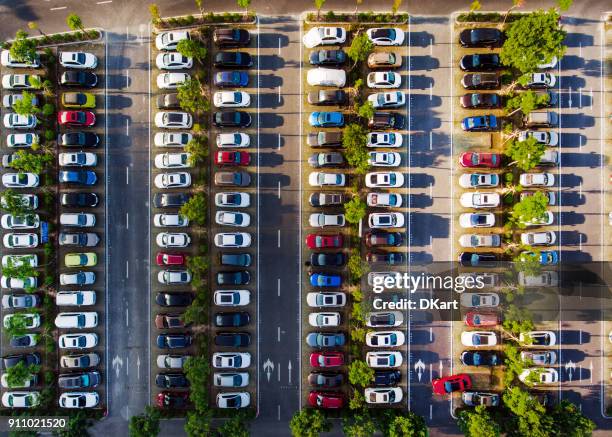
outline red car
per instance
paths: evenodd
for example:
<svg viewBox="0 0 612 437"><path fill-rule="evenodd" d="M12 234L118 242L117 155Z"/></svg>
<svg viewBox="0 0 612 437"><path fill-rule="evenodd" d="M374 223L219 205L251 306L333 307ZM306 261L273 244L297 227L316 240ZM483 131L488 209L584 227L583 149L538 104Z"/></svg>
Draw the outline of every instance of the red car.
<svg viewBox="0 0 612 437"><path fill-rule="evenodd" d="M336 409L344 407L344 398L341 393L329 392L323 392L313 391L309 393L308 401L311 407L318 407L326 409Z"/></svg>
<svg viewBox="0 0 612 437"><path fill-rule="evenodd" d="M344 365L344 358L343 353L339 352L317 352L310 355L310 363L312 367L319 368L338 367Z"/></svg>
<svg viewBox="0 0 612 437"><path fill-rule="evenodd" d="M181 254L171 254L163 252L158 252L156 257L156 261L158 266L176 265L183 265L185 261L185 256Z"/></svg>
<svg viewBox="0 0 612 437"><path fill-rule="evenodd" d="M306 242L307 246L311 249L324 248L338 248L342 247L343 243L343 238L341 234L327 235L311 234L306 235Z"/></svg>
<svg viewBox="0 0 612 437"><path fill-rule="evenodd" d="M184 408L188 405L189 392L176 392L162 391L157 395L156 402L158 407L163 409Z"/></svg>
<svg viewBox="0 0 612 437"><path fill-rule="evenodd" d="M68 110L70 111L59 111L57 116L59 125L86 126L92 126L96 123L96 118L92 111L74 111Z"/></svg>
<svg viewBox="0 0 612 437"><path fill-rule="evenodd" d="M474 327L492 327L498 325L501 321L498 313L491 312L487 312L469 311L464 315L464 321L467 326Z"/></svg>
<svg viewBox="0 0 612 437"><path fill-rule="evenodd" d="M471 167L469 168L477 167L498 168L501 164L501 156L500 154L484 152L464 152L460 158L460 165L464 167Z"/></svg>
<svg viewBox="0 0 612 437"><path fill-rule="evenodd" d="M236 151L220 151L216 153L215 161L217 165L240 166L245 166L249 165L250 161L250 155L248 152Z"/></svg>
<svg viewBox="0 0 612 437"><path fill-rule="evenodd" d="M471 388L472 386L472 382L470 376L466 374L457 374L435 379L432 382L433 392L436 394L443 395L458 391L462 392Z"/></svg>

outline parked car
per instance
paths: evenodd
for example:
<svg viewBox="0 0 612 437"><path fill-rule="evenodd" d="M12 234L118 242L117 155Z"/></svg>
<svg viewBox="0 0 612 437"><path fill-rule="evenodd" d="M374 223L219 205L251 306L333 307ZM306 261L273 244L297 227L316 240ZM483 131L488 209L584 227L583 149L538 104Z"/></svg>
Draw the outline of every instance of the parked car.
<svg viewBox="0 0 612 437"><path fill-rule="evenodd" d="M366 31L367 36L372 42L376 46L398 46L404 44L404 31L398 28L371 28Z"/></svg>
<svg viewBox="0 0 612 437"><path fill-rule="evenodd" d="M380 147L389 148L397 148L402 146L403 142L403 137L401 134L393 132L371 132L367 134L367 147L376 148Z"/></svg>
<svg viewBox="0 0 612 437"><path fill-rule="evenodd" d="M217 290L214 294L214 304L218 306L230 306L234 307L241 306L247 306L250 302L250 292L247 290Z"/></svg>
<svg viewBox="0 0 612 437"><path fill-rule="evenodd" d="M308 48L312 48L321 45L330 45L343 44L346 40L346 30L341 27L335 27L327 26L325 27L313 27L306 33L304 35L302 40L304 45Z"/></svg>
<svg viewBox="0 0 612 437"><path fill-rule="evenodd" d="M190 39L190 33L187 31L178 30L176 31L168 31L159 33L155 39L155 45L158 50L175 50L179 42L186 39Z"/></svg>
<svg viewBox="0 0 612 437"><path fill-rule="evenodd" d="M159 53L156 58L156 65L158 69L163 70L173 70L188 69L192 68L193 64L193 58L185 56L177 52L171 52L169 53Z"/></svg>
<svg viewBox="0 0 612 437"><path fill-rule="evenodd" d="M96 86L98 82L98 78L96 74L88 71L65 71L60 78L60 85L66 86L83 87L88 88L92 88Z"/></svg>
<svg viewBox="0 0 612 437"><path fill-rule="evenodd" d="M61 102L63 107L70 108L96 108L96 102L95 95L91 93L85 92L65 92L61 94Z"/></svg>
<svg viewBox="0 0 612 437"><path fill-rule="evenodd" d="M99 144L100 140L98 135L92 132L66 132L58 135L57 141L59 146L72 147L95 147Z"/></svg>
<svg viewBox="0 0 612 437"><path fill-rule="evenodd" d="M230 233L219 233L214 236L214 242L217 247L224 248L240 248L249 247L251 244L251 238L250 234L242 232L234 232Z"/></svg>
<svg viewBox="0 0 612 437"><path fill-rule="evenodd" d="M315 348L327 348L342 347L345 343L346 339L344 333L340 332L335 333L323 332L312 332L306 336L306 342L308 346Z"/></svg>
<svg viewBox="0 0 612 437"><path fill-rule="evenodd" d="M520 381L530 386L532 385L535 386L544 385L555 384L559 382L559 375L557 370L553 368L545 368L540 367L536 368L529 368L522 371L518 376Z"/></svg>
<svg viewBox="0 0 612 437"><path fill-rule="evenodd" d="M223 372L221 373L217 372L213 374L213 382L215 387L245 387L249 385L249 372Z"/></svg>
<svg viewBox="0 0 612 437"><path fill-rule="evenodd" d="M501 107L501 99L499 95L494 93L471 93L463 95L460 99L460 103L463 108L470 109L495 109Z"/></svg>
<svg viewBox="0 0 612 437"><path fill-rule="evenodd" d="M57 120L59 125L82 127L89 127L94 126L96 122L96 118L94 113L90 111L82 111L69 110L65 111L58 111Z"/></svg>
<svg viewBox="0 0 612 437"><path fill-rule="evenodd" d="M59 388L64 389L71 389L94 388L100 384L101 380L101 376L100 372L96 371L87 371L87 372L60 374L58 377L58 384Z"/></svg>
<svg viewBox="0 0 612 437"><path fill-rule="evenodd" d="M309 70L307 74L307 83L311 86L322 86L342 88L346 83L346 71L339 69L334 69L317 67Z"/></svg>
<svg viewBox="0 0 612 437"><path fill-rule="evenodd" d="M370 53L367 60L368 68L372 69L385 68L400 68L402 65L402 57L398 54L394 52L375 52Z"/></svg>
<svg viewBox="0 0 612 437"><path fill-rule="evenodd" d="M556 241L556 233L553 231L544 231L542 232L527 232L521 233L521 243L528 246L553 245Z"/></svg>
<svg viewBox="0 0 612 437"><path fill-rule="evenodd" d="M394 330L392 331L372 331L367 333L365 339L367 346L372 347L396 347L404 345L405 341L405 335L402 331Z"/></svg>
<svg viewBox="0 0 612 437"><path fill-rule="evenodd" d="M311 147L338 147L342 145L343 136L342 131L319 131L321 132L309 133L307 137L307 144Z"/></svg>
<svg viewBox="0 0 612 437"><path fill-rule="evenodd" d="M80 271L76 273L66 273L60 274L60 284L63 285L77 285L75 286L91 285L95 283L96 279L96 273L88 271L86 272Z"/></svg>
<svg viewBox="0 0 612 437"><path fill-rule="evenodd" d="M248 73L241 71L226 71L222 72L217 72L213 77L213 82L215 86L222 88L243 87L247 87L249 83L249 78Z"/></svg>
<svg viewBox="0 0 612 437"><path fill-rule="evenodd" d="M316 252L310 254L310 261L311 265L316 267L333 266L337 267L342 266L347 262L347 257L345 253L341 252Z"/></svg>
<svg viewBox="0 0 612 437"><path fill-rule="evenodd" d="M375 352L366 352L366 361L369 367L374 368L395 368L400 367L403 363L403 357L401 353L396 351L379 351Z"/></svg>
<svg viewBox="0 0 612 437"><path fill-rule="evenodd" d="M31 148L33 144L40 144L40 140L38 135L34 133L20 133L18 134L11 134L7 135L7 147L12 148Z"/></svg>
<svg viewBox="0 0 612 437"><path fill-rule="evenodd" d="M190 271L186 270L176 270L166 269L158 272L158 282L165 285L186 284L190 283L192 276Z"/></svg>
<svg viewBox="0 0 612 437"><path fill-rule="evenodd" d="M333 193L318 192L312 193L309 197L309 204L314 207L337 206L343 205L346 201L346 196L342 193Z"/></svg>
<svg viewBox="0 0 612 437"><path fill-rule="evenodd" d="M483 311L468 311L464 317L464 322L467 326L472 327L491 327L496 326L502 322L500 316L497 312Z"/></svg>
<svg viewBox="0 0 612 437"><path fill-rule="evenodd" d="M188 172L174 172L170 173L162 173L157 175L154 180L155 187L162 189L181 188L185 188L191 186L191 174Z"/></svg>
<svg viewBox="0 0 612 437"><path fill-rule="evenodd" d="M22 215L17 216L10 214L3 214L0 219L0 224L3 229L10 229L14 230L27 229L35 229L39 227L40 223L40 218L38 214Z"/></svg>
<svg viewBox="0 0 612 437"><path fill-rule="evenodd" d="M216 313L214 317L214 321L215 327L242 327L248 325L250 321L250 317L248 312L242 311L240 312L222 312Z"/></svg>
<svg viewBox="0 0 612 437"><path fill-rule="evenodd" d="M315 352L310 354L309 361L310 365L315 368L324 368L339 367L344 365L344 354L341 352Z"/></svg>
<svg viewBox="0 0 612 437"><path fill-rule="evenodd" d="M14 89L18 90L29 89L39 89L42 82L40 75L18 74L6 74L2 76L2 87L5 89Z"/></svg>
<svg viewBox="0 0 612 437"><path fill-rule="evenodd" d="M182 254L173 254L165 252L158 252L156 256L156 264L159 266L167 266L165 265L180 266L185 263L185 256Z"/></svg>
<svg viewBox="0 0 612 437"><path fill-rule="evenodd" d="M464 213L459 216L459 223L462 228L469 228L492 227L495 225L495 215L492 213Z"/></svg>
<svg viewBox="0 0 612 437"><path fill-rule="evenodd" d="M461 166L470 168L477 167L496 168L500 167L501 163L501 155L495 153L483 152L465 152L461 154L459 162Z"/></svg>
<svg viewBox="0 0 612 437"><path fill-rule="evenodd" d="M320 50L316 51L311 51L309 58L310 65L325 66L339 66L345 63L347 58L346 52L342 50ZM309 101L310 104L310 98Z"/></svg>
<svg viewBox="0 0 612 437"><path fill-rule="evenodd" d="M38 353L34 352L35 353L30 353L11 355L6 356L2 357L2 369L6 371L7 370L16 366L21 363L25 366L28 367L32 365L41 365L41 358Z"/></svg>
<svg viewBox="0 0 612 437"><path fill-rule="evenodd" d="M404 319L403 315L401 311L377 311L375 312L371 312L366 314L366 326L371 327L396 327L401 325L404 323Z"/></svg>
<svg viewBox="0 0 612 437"><path fill-rule="evenodd" d="M396 193L374 193L370 192L372 193L368 193L366 200L369 207L399 208L403 203L401 195Z"/></svg>
<svg viewBox="0 0 612 437"><path fill-rule="evenodd" d="M309 176L309 185L315 187L324 187L328 186L337 187L341 187L345 186L346 182L346 177L343 173L339 173L312 172Z"/></svg>
<svg viewBox="0 0 612 437"><path fill-rule="evenodd" d="M498 126L497 117L493 115L483 115L477 116L467 117L462 120L461 126L464 131L473 132L489 132L498 130Z"/></svg>
<svg viewBox="0 0 612 437"><path fill-rule="evenodd" d="M246 112L242 111L227 111L225 112L215 112L213 115L213 122L216 127L238 127L243 128L251 126L252 119L250 114Z"/></svg>
<svg viewBox="0 0 612 437"><path fill-rule="evenodd" d="M34 308L40 306L40 299L38 295L34 294L6 294L6 293L2 295L2 308L7 309L21 309Z"/></svg>
<svg viewBox="0 0 612 437"><path fill-rule="evenodd" d="M365 243L367 247L398 247L402 245L404 240L402 234L398 232L373 231L365 233Z"/></svg>
<svg viewBox="0 0 612 437"><path fill-rule="evenodd" d="M213 35L213 40L217 46L222 47L236 47L245 46L249 44L251 39L249 31L247 29L237 28L220 28L214 30Z"/></svg>
<svg viewBox="0 0 612 437"><path fill-rule="evenodd" d="M98 342L98 338L97 334L93 333L82 333L80 334L64 334L59 336L58 344L60 349L90 349L97 346Z"/></svg>
<svg viewBox="0 0 612 437"><path fill-rule="evenodd" d="M473 347L487 347L496 346L498 342L495 332L487 331L465 331L461 333L461 342L464 346Z"/></svg>
<svg viewBox="0 0 612 437"><path fill-rule="evenodd" d="M461 82L462 86L466 89L472 90L481 89L496 89L500 88L501 84L501 76L496 73L468 73L463 76Z"/></svg>
<svg viewBox="0 0 612 437"><path fill-rule="evenodd" d="M85 52L61 52L59 55L59 61L62 66L66 68L81 69L95 69L98 63L97 58L94 54Z"/></svg>
<svg viewBox="0 0 612 437"><path fill-rule="evenodd" d="M161 354L157 356L156 361L158 368L165 369L182 369L184 365L189 357L189 355L167 354Z"/></svg>
<svg viewBox="0 0 612 437"><path fill-rule="evenodd" d="M250 218L249 214L240 212L228 211L217 211L215 218L215 222L220 225L240 227L246 227L250 225Z"/></svg>
<svg viewBox="0 0 612 437"><path fill-rule="evenodd" d="M157 77L156 82L158 89L177 89L181 85L191 79L191 77L188 73L176 72L170 73L160 73Z"/></svg>
<svg viewBox="0 0 612 437"><path fill-rule="evenodd" d="M58 179L60 183L70 184L75 185L90 186L95 185L97 181L97 177L95 172L87 170L71 170L69 171L60 171L59 174Z"/></svg>
<svg viewBox="0 0 612 437"><path fill-rule="evenodd" d="M405 118L397 112L375 112L372 117L368 119L368 127L372 129L403 129L405 125Z"/></svg>
<svg viewBox="0 0 612 437"><path fill-rule="evenodd" d="M191 160L191 153L164 153L162 154L157 154L155 157L155 164L156 168L165 169L184 168L188 168L193 166L193 162Z"/></svg>
<svg viewBox="0 0 612 437"><path fill-rule="evenodd" d="M6 408L16 409L17 408L36 408L40 403L40 392L36 391L5 391L2 395L2 406Z"/></svg>
<svg viewBox="0 0 612 437"><path fill-rule="evenodd" d="M342 373L330 372L311 372L308 377L308 381L311 386L316 387L329 388L333 388L341 386L344 382L344 376Z"/></svg>
<svg viewBox="0 0 612 437"><path fill-rule="evenodd" d="M215 185L220 186L229 186L244 187L249 186L251 182L251 178L248 172L242 171L236 171L232 172L216 172L214 179Z"/></svg>
<svg viewBox="0 0 612 437"><path fill-rule="evenodd" d="M214 93L213 100L215 107L220 108L247 107L250 105L251 101L250 96L248 93L241 91L219 91Z"/></svg>
<svg viewBox="0 0 612 437"><path fill-rule="evenodd" d="M553 131L542 131L527 130L519 132L517 139L520 142L525 141L529 138L535 138L536 142L549 146L553 147L559 145L559 136L557 132Z"/></svg>
<svg viewBox="0 0 612 437"><path fill-rule="evenodd" d="M56 306L88 306L95 305L96 301L96 291L80 291L58 291L56 294Z"/></svg>
<svg viewBox="0 0 612 437"><path fill-rule="evenodd" d="M226 368L233 369L246 368L250 367L251 363L251 354L247 352L240 353L236 352L217 352L213 354L212 359L212 363L214 368Z"/></svg>
<svg viewBox="0 0 612 437"><path fill-rule="evenodd" d="M186 408L189 404L189 392L174 392L162 391L157 394L156 401L156 406L161 409L169 409L173 410Z"/></svg>
<svg viewBox="0 0 612 437"><path fill-rule="evenodd" d="M216 273L216 281L217 285L249 285L251 277L249 271L221 271Z"/></svg>
<svg viewBox="0 0 612 437"><path fill-rule="evenodd" d="M499 55L495 53L491 53L487 54L474 54L464 55L461 59L459 65L461 70L466 71L475 72L496 70L502 67Z"/></svg>
<svg viewBox="0 0 612 437"><path fill-rule="evenodd" d="M310 284L315 287L337 287L341 286L342 280L340 275L329 274L315 273L310 276Z"/></svg>
<svg viewBox="0 0 612 437"><path fill-rule="evenodd" d="M455 375L451 375L444 377L432 379L432 386L434 394L444 395L445 394L449 394L457 391L461 392L468 390L472 388L472 382L470 376L466 374L459 374Z"/></svg>
<svg viewBox="0 0 612 437"><path fill-rule="evenodd" d="M465 173L460 176L459 181L459 185L464 188L493 188L499 186L500 180L499 175L495 174L487 173Z"/></svg>
<svg viewBox="0 0 612 437"><path fill-rule="evenodd" d="M156 346L160 349L171 349L184 348L189 347L192 343L192 336L188 334L159 334L156 339Z"/></svg>
<svg viewBox="0 0 612 437"><path fill-rule="evenodd" d="M464 193L460 196L460 203L463 207L468 208L495 208L499 206L501 202L501 198L498 193L488 192L470 192Z"/></svg>
<svg viewBox="0 0 612 437"><path fill-rule="evenodd" d="M519 336L519 343L524 346L555 346L557 342L556 341L556 334L552 331L531 331L527 332L521 332Z"/></svg>
<svg viewBox="0 0 612 437"><path fill-rule="evenodd" d="M470 48L489 47L495 47L501 45L504 39L504 35L503 32L495 28L474 28L470 29L466 29L461 32L459 36L459 43L464 47Z"/></svg>
<svg viewBox="0 0 612 437"><path fill-rule="evenodd" d="M252 58L250 54L246 52L234 51L218 51L213 60L213 65L218 68L248 68L252 66L253 62Z"/></svg>
<svg viewBox="0 0 612 437"><path fill-rule="evenodd" d="M460 359L462 364L468 366L494 366L501 365L503 361L500 355L496 351L490 350L483 351L465 351L461 354Z"/></svg>
<svg viewBox="0 0 612 437"><path fill-rule="evenodd" d="M555 75L551 73L547 72L537 72L535 73L529 73L523 76L524 81L522 84L525 88L530 89L554 88L557 83L557 79Z"/></svg>
<svg viewBox="0 0 612 437"><path fill-rule="evenodd" d="M155 118L154 120L156 127L160 128L171 129L190 129L192 126L192 118L191 114L184 112L178 112L160 111L155 114Z"/></svg>
<svg viewBox="0 0 612 437"><path fill-rule="evenodd" d="M190 305L194 298L192 293L186 292L175 292L171 293L165 292L160 292L156 294L155 301L157 305L164 307L184 307Z"/></svg>
<svg viewBox="0 0 612 437"><path fill-rule="evenodd" d="M248 152L240 151L227 151L219 150L214 156L215 164L219 166L247 166L250 164L251 160L250 154Z"/></svg>
<svg viewBox="0 0 612 437"><path fill-rule="evenodd" d="M249 346L251 342L251 338L249 333L241 332L218 332L214 338L214 344L218 346L235 348L240 347L245 347Z"/></svg>
<svg viewBox="0 0 612 437"><path fill-rule="evenodd" d="M343 246L343 238L342 234L323 235L319 234L308 234L305 240L306 244L310 249L323 248L338 248Z"/></svg>
<svg viewBox="0 0 612 437"><path fill-rule="evenodd" d="M525 363L529 365L536 365L541 366L552 365L556 364L557 358L557 353L553 350L540 350L538 351L521 351L520 356L521 360Z"/></svg>
<svg viewBox="0 0 612 437"><path fill-rule="evenodd" d="M250 405L250 394L247 392L239 392L237 393L218 393L216 399L216 403L218 408L223 409L232 409L245 408Z"/></svg>
<svg viewBox="0 0 612 437"><path fill-rule="evenodd" d="M399 265L404 263L405 259L404 254L400 252L383 252L379 253L369 252L366 255L366 259L370 264L383 263L389 265Z"/></svg>
<svg viewBox="0 0 612 437"><path fill-rule="evenodd" d="M167 93L163 94L157 96L156 105L158 109L180 109L180 102L178 98L178 93Z"/></svg>
<svg viewBox="0 0 612 437"><path fill-rule="evenodd" d="M467 248L499 247L501 246L501 235L497 234L464 234L459 238L459 242L462 247Z"/></svg>
<svg viewBox="0 0 612 437"><path fill-rule="evenodd" d="M4 115L3 122L5 128L10 129L31 129L36 127L38 121L36 116L31 114L25 115L14 113L9 113Z"/></svg>
<svg viewBox="0 0 612 437"><path fill-rule="evenodd" d="M310 391L308 398L308 402L311 407L316 407L324 409L338 409L343 408L345 403L345 399L343 394L338 392L328 392Z"/></svg>
<svg viewBox="0 0 612 437"><path fill-rule="evenodd" d="M399 88L402 82L401 75L395 72L389 71L381 71L379 72L372 72L367 74L366 81L368 88Z"/></svg>
<svg viewBox="0 0 612 437"><path fill-rule="evenodd" d="M555 178L554 174L550 173L524 173L520 175L519 181L522 186L527 187L549 187L555 185Z"/></svg>
<svg viewBox="0 0 612 437"><path fill-rule="evenodd" d="M309 216L309 225L312 227L328 227L332 226L336 227L345 225L345 218L344 214L332 214L314 213Z"/></svg>
<svg viewBox="0 0 612 437"><path fill-rule="evenodd" d="M12 233L8 233L3 236L3 244L5 248L13 249L28 248L34 248L38 246L39 239L37 234L31 233L20 234Z"/></svg>
<svg viewBox="0 0 612 437"><path fill-rule="evenodd" d="M369 227L373 229L378 228L400 228L404 227L405 219L403 213L392 212L390 213L373 213L369 214L368 221Z"/></svg>
<svg viewBox="0 0 612 437"><path fill-rule="evenodd" d="M365 388L364 395L367 404L380 404L389 405L398 403L402 401L403 397L403 392L401 388L397 387L393 387L389 388Z"/></svg>
<svg viewBox="0 0 612 437"><path fill-rule="evenodd" d="M245 148L250 146L250 139L249 134L237 132L232 133L227 133L217 134L216 139L216 143L217 147L222 148Z"/></svg>
<svg viewBox="0 0 612 437"><path fill-rule="evenodd" d="M462 392L462 400L466 406L474 406L483 405L487 407L496 407L500 405L500 395L496 393L480 392Z"/></svg>
<svg viewBox="0 0 612 437"><path fill-rule="evenodd" d="M462 293L460 298L460 302L463 307L476 308L497 307L500 302L499 295L495 293Z"/></svg>
<svg viewBox="0 0 612 437"><path fill-rule="evenodd" d="M366 174L365 183L367 188L398 188L404 186L404 174L397 172L373 172Z"/></svg>
<svg viewBox="0 0 612 437"><path fill-rule="evenodd" d="M94 166L97 164L97 155L93 153L79 151L81 152L60 153L58 156L59 166L75 166L77 167Z"/></svg>
<svg viewBox="0 0 612 437"><path fill-rule="evenodd" d="M313 312L308 315L308 319L310 326L321 328L335 327L339 326L341 322L341 318L340 313L336 312Z"/></svg>
<svg viewBox="0 0 612 437"><path fill-rule="evenodd" d="M40 68L40 56L38 53L32 54L30 53L23 59L18 60L12 57L8 49L6 50L2 50L0 54L0 64L5 67L14 68Z"/></svg>

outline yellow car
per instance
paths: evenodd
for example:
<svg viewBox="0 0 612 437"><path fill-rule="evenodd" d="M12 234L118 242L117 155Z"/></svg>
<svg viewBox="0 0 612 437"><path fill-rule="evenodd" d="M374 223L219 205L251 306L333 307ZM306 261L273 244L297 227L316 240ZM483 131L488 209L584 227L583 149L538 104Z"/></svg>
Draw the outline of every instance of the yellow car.
<svg viewBox="0 0 612 437"><path fill-rule="evenodd" d="M65 255L65 267L89 267L97 265L97 254L90 252L85 253L70 253Z"/></svg>
<svg viewBox="0 0 612 437"><path fill-rule="evenodd" d="M83 92L64 92L61 97L61 102L64 107L69 108L95 108L96 104L95 95L91 93Z"/></svg>

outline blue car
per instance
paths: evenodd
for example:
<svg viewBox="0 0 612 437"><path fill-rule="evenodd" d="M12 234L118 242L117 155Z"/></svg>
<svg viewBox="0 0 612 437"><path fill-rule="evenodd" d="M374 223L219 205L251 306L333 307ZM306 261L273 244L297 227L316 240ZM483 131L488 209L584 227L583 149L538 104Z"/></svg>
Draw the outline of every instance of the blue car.
<svg viewBox="0 0 612 437"><path fill-rule="evenodd" d="M227 71L225 72L219 72L214 75L214 84L219 87L223 88L230 87L244 87L248 86L249 82L249 77L246 72L232 71Z"/></svg>
<svg viewBox="0 0 612 437"><path fill-rule="evenodd" d="M95 185L97 181L97 177L95 172L91 171L81 170L76 171L59 171L59 183L65 183L79 185L86 185L88 186Z"/></svg>
<svg viewBox="0 0 612 437"><path fill-rule="evenodd" d="M309 124L313 127L340 127L344 126L344 118L342 112L312 112L309 118Z"/></svg>
<svg viewBox="0 0 612 437"><path fill-rule="evenodd" d="M341 284L341 277L338 275L328 275L316 273L310 276L310 282L312 286L321 287L339 287Z"/></svg>
<svg viewBox="0 0 612 437"><path fill-rule="evenodd" d="M345 345L345 336L342 332L334 333L313 332L307 335L306 340L307 344L311 347L319 348L328 347L339 347Z"/></svg>
<svg viewBox="0 0 612 437"><path fill-rule="evenodd" d="M464 131L475 132L482 132L493 131L498 130L498 125L496 116L492 115L484 115L480 116L467 117L462 120L462 128Z"/></svg>
<svg viewBox="0 0 612 437"><path fill-rule="evenodd" d="M558 264L559 256L557 251L539 251L539 261L541 265L554 265ZM524 252L521 257L523 259L534 256L536 254L533 252Z"/></svg>

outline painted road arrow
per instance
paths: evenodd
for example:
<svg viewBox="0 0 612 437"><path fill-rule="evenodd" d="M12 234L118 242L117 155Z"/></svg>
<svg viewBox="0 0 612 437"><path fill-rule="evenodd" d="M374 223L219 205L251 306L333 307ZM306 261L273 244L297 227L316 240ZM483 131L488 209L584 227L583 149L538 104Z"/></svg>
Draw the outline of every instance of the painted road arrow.
<svg viewBox="0 0 612 437"><path fill-rule="evenodd" d="M569 375L569 380L572 381L573 375L573 373L576 368L576 364L572 361L570 359L570 361L566 363L565 368Z"/></svg>
<svg viewBox="0 0 612 437"><path fill-rule="evenodd" d="M270 381L270 379L271 375L274 370L274 364L269 358L264 362L263 367L264 371L266 374L268 382Z"/></svg>
<svg viewBox="0 0 612 437"><path fill-rule="evenodd" d="M414 368L417 374L418 379L420 382L425 369L425 363L420 359L415 363Z"/></svg>

